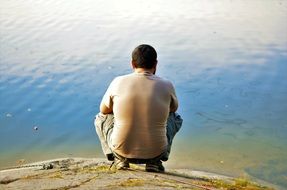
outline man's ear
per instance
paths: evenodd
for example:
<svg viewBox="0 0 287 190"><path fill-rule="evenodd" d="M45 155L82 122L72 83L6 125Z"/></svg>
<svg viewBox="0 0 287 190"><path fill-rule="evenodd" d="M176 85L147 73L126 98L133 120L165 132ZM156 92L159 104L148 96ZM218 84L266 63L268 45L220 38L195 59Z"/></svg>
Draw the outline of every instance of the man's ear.
<svg viewBox="0 0 287 190"><path fill-rule="evenodd" d="M132 69L135 69L136 67L136 65L132 59L131 61L131 65Z"/></svg>
<svg viewBox="0 0 287 190"><path fill-rule="evenodd" d="M156 74L157 66L158 61L156 59L155 64L153 68L154 69L153 74Z"/></svg>
<svg viewBox="0 0 287 190"><path fill-rule="evenodd" d="M156 69L158 61L157 59L155 62L154 68Z"/></svg>

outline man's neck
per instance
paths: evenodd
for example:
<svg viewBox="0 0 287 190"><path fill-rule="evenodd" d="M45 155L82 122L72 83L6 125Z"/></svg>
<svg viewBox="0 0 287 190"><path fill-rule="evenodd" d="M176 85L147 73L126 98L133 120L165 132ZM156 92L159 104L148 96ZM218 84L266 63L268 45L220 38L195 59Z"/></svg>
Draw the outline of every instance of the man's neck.
<svg viewBox="0 0 287 190"><path fill-rule="evenodd" d="M134 71L136 73L147 73L154 74L155 73L155 69L154 68L150 69L140 68L135 68Z"/></svg>

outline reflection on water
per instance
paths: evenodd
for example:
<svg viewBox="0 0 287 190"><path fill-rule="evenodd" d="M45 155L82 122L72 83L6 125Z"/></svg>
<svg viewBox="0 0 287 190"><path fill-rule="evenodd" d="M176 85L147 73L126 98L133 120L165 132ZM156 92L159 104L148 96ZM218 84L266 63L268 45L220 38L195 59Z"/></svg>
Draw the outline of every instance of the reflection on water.
<svg viewBox="0 0 287 190"><path fill-rule="evenodd" d="M74 1L52 0L28 1L1 1L0 15L0 102L0 167L10 166L20 159L31 161L66 156L85 156L90 157L103 156L92 124L93 116L97 113L100 100L107 86L113 77L130 72L129 64L130 54L133 48L140 43L149 43L157 48L159 56L158 75L174 81L180 102L180 112L184 119L184 127L176 138L171 160L167 163L168 167L178 167L199 169L233 175L250 175L286 187L287 167L287 120L285 116L287 112L287 64L287 2L278 0L262 1L224 1L196 1L184 0L174 1L154 0L138 1L126 0L120 1L112 0L106 1L100 0Z"/></svg>

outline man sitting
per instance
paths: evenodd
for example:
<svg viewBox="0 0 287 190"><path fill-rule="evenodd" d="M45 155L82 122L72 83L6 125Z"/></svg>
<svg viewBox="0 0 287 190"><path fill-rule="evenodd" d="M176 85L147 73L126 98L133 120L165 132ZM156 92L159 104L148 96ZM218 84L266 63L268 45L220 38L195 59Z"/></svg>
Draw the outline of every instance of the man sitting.
<svg viewBox="0 0 287 190"><path fill-rule="evenodd" d="M157 172L165 172L161 161L167 161L170 151L173 138L180 128L182 124L182 119L176 112L178 106L178 102L175 91L172 83L155 75L157 66L157 54L155 50L152 46L143 44L135 48L132 54L132 58L131 65L134 72L127 75L117 77L112 81L103 97L100 107L100 113L96 115L95 124L96 130L102 146L103 151L109 160L115 160L116 169L124 169L129 167L129 163L146 163L146 171Z"/></svg>

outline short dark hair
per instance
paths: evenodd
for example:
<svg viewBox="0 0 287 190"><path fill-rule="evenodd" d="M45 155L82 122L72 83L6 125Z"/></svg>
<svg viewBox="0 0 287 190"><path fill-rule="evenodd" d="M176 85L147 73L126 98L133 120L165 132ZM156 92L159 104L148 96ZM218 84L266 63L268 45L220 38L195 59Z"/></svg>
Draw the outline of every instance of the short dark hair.
<svg viewBox="0 0 287 190"><path fill-rule="evenodd" d="M154 67L156 65L157 61L157 53L155 49L151 46L146 44L143 44L138 46L133 50L132 55L132 60L135 65L136 68L141 68L150 69Z"/></svg>

